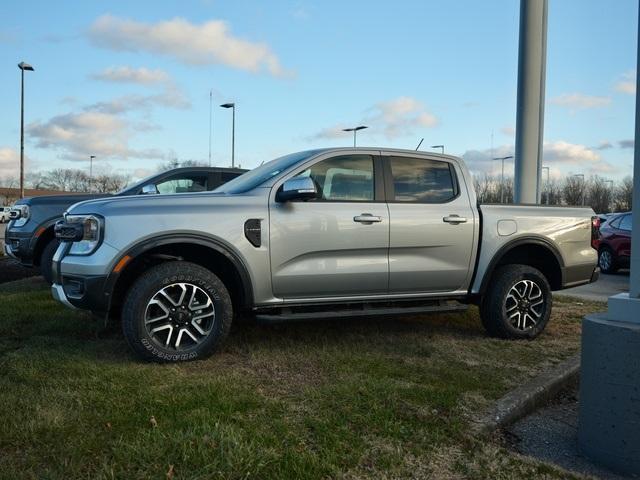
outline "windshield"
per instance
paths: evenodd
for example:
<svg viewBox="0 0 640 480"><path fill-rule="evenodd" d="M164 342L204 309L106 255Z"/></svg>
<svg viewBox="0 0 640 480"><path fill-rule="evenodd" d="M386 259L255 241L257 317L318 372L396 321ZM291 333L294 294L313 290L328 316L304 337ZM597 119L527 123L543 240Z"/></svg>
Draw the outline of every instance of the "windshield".
<svg viewBox="0 0 640 480"><path fill-rule="evenodd" d="M214 192L221 192L235 194L247 192L288 169L292 166L313 156L322 151L320 148L316 150L309 150L295 153L280 157L262 165L218 187Z"/></svg>
<svg viewBox="0 0 640 480"><path fill-rule="evenodd" d="M132 182L119 191L116 195L121 195L127 193L134 193L132 192L138 189L144 184L150 181L150 180L158 175L158 173L151 175L146 177L140 180Z"/></svg>

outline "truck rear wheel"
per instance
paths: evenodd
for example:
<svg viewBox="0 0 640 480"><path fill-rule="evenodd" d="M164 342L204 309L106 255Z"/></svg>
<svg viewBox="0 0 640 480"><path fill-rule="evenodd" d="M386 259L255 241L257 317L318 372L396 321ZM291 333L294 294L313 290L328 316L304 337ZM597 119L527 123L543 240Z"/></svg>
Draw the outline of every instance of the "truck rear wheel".
<svg viewBox="0 0 640 480"><path fill-rule="evenodd" d="M122 309L122 323L124 335L128 343L137 355L146 360L161 362L178 362L205 358L213 353L222 343L229 332L233 315L232 303L228 291L220 279L210 271L193 263L181 261L171 261L152 267L141 275L128 291Z"/></svg>
<svg viewBox="0 0 640 480"><path fill-rule="evenodd" d="M544 329L549 321L552 305L552 296L549 284L545 276L538 270L532 267L524 265L505 265L496 270L481 305L480 310L483 325L490 335L508 339L532 339L538 336Z"/></svg>

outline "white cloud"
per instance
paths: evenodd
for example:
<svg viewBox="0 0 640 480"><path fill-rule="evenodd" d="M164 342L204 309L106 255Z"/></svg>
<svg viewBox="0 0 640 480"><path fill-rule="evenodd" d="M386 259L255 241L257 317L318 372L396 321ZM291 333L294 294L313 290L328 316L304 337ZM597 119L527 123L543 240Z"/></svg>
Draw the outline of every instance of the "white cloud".
<svg viewBox="0 0 640 480"><path fill-rule="evenodd" d="M110 67L100 72L92 74L91 78L98 80L109 82L143 84L141 85L160 84L171 82L170 77L164 70L158 69L148 69L144 67L134 68L127 66L120 66L116 67Z"/></svg>
<svg viewBox="0 0 640 480"><path fill-rule="evenodd" d="M636 74L634 70L627 72L621 76L619 81L614 85L614 89L618 92L631 95L635 95L636 91Z"/></svg>
<svg viewBox="0 0 640 480"><path fill-rule="evenodd" d="M596 147L593 148L596 150L607 150L613 148L613 144L609 141L607 140L603 140L605 141L601 141Z"/></svg>
<svg viewBox="0 0 640 480"><path fill-rule="evenodd" d="M601 155L584 145L571 143L563 141L556 141L554 142L545 142L543 149L543 157L545 161L556 163L575 164L594 163L600 161Z"/></svg>
<svg viewBox="0 0 640 480"><path fill-rule="evenodd" d="M185 96L183 92L174 86L166 88L163 92L152 95L147 95L131 94L117 97L107 101L101 101L84 107L84 111L97 111L111 114L115 114L138 110L149 110L158 106L162 107L180 109L187 109L191 107L191 103Z"/></svg>
<svg viewBox="0 0 640 480"><path fill-rule="evenodd" d="M592 149L584 145L571 143L564 141L544 142L543 151L543 165L552 167L552 177L554 171L559 172L569 167L578 165L592 172L613 173L617 168L602 160L600 155ZM501 168L501 162L491 159L514 155L515 146L511 144L499 146L493 149L475 150L468 150L462 156L472 173L480 174L499 175ZM513 160L509 160L505 165L505 170L509 175L513 175Z"/></svg>
<svg viewBox="0 0 640 480"><path fill-rule="evenodd" d="M87 33L90 40L94 45L117 51L140 51L169 56L183 63L194 65L202 65L221 64L252 72L266 71L275 76L282 76L286 74L278 58L267 44L241 39L232 34L227 23L220 20L211 20L201 24L194 24L180 17L155 23L143 23L106 14L100 17L92 24Z"/></svg>
<svg viewBox="0 0 640 480"><path fill-rule="evenodd" d="M579 93L573 93L569 94L565 94L555 97L550 100L552 104L553 104L568 108L572 110L582 109L597 108L607 106L611 103L611 98L607 96L596 96Z"/></svg>
<svg viewBox="0 0 640 480"><path fill-rule="evenodd" d="M60 151L60 157L69 160L86 160L89 155L95 155L100 159L153 158L164 158L164 154L156 149L140 150L134 150L129 147L132 130L128 121L113 114L96 111L83 111L81 112L64 114L53 117L44 123L39 121L28 124L27 129L29 137L35 139L37 148L48 148Z"/></svg>
<svg viewBox="0 0 640 480"><path fill-rule="evenodd" d="M0 147L0 178L9 177L17 177L19 174L19 157L18 153L14 148L8 147Z"/></svg>
<svg viewBox="0 0 640 480"><path fill-rule="evenodd" d="M365 122L382 128L386 137L390 139L405 135L410 135L417 127L428 128L432 128L438 124L438 120L435 115L427 111L422 103L414 98L410 97L399 97L390 101L380 102L373 107L371 116L365 119Z"/></svg>
<svg viewBox="0 0 640 480"><path fill-rule="evenodd" d="M501 132L505 135L512 137L515 137L516 132L516 128L514 126L508 125L510 126L505 126L501 128Z"/></svg>
<svg viewBox="0 0 640 480"><path fill-rule="evenodd" d="M431 128L439 124L436 116L428 111L421 102L411 97L399 97L393 100L380 102L367 109L364 116L358 123L369 127L368 133L373 134L382 133L387 139L391 139L411 134L418 128ZM341 131L348 126L344 124L338 124L331 127L324 128L309 138L310 140L319 139L332 139L345 137L352 134Z"/></svg>

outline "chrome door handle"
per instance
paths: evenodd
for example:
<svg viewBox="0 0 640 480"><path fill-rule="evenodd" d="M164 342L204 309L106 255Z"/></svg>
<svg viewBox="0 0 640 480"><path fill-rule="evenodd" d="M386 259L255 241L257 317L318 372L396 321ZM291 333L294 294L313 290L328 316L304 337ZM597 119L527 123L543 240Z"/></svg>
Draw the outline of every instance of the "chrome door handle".
<svg viewBox="0 0 640 480"><path fill-rule="evenodd" d="M367 213L363 213L363 214L353 217L353 221L355 222L368 224L381 222L382 218L379 216L375 216L371 214Z"/></svg>
<svg viewBox="0 0 640 480"><path fill-rule="evenodd" d="M443 218L443 222L454 224L464 223L467 222L467 218L457 215L453 214Z"/></svg>

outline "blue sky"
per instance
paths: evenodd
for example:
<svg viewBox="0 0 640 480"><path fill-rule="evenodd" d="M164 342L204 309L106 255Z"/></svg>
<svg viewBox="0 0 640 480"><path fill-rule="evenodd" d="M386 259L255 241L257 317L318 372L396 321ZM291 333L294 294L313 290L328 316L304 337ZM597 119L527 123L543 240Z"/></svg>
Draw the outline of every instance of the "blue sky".
<svg viewBox="0 0 640 480"><path fill-rule="evenodd" d="M216 106L226 101L236 101L236 161L248 169L283 153L322 146L350 145L353 139L339 129L364 123L371 128L359 133L358 145L414 148L424 136L423 148L444 143L447 152L465 156L473 172L497 173L497 162L491 162L492 132L494 156L512 154L514 141L519 5L517 0L365 1L165 1L58 2L25 0L0 6L0 106L0 177L17 176L19 139L19 61L24 60L36 68L26 76L27 170L34 171L58 167L88 168L88 155L96 154L96 169L123 171L137 177L157 169L157 165L169 159L208 160L209 92L213 88L213 164L229 165L231 113ZM556 177L575 172L617 178L630 174L633 157L637 17L638 0L549 0L549 15L544 162Z"/></svg>

